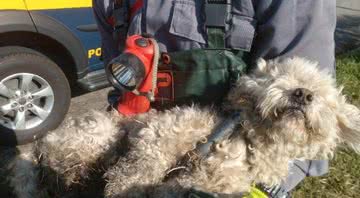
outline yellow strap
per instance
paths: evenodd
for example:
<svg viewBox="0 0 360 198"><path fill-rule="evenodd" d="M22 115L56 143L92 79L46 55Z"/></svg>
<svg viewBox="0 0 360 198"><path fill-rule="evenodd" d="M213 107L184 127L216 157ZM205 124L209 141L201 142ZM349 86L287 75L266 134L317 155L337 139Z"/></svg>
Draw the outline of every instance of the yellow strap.
<svg viewBox="0 0 360 198"><path fill-rule="evenodd" d="M269 198L266 194L256 187L254 186L252 186L249 194L243 197L244 198Z"/></svg>

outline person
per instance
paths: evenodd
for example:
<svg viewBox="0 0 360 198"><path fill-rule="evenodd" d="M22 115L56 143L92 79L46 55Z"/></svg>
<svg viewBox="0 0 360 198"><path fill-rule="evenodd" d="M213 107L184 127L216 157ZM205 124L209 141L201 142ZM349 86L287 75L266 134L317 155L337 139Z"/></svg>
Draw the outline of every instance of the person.
<svg viewBox="0 0 360 198"><path fill-rule="evenodd" d="M226 34L225 45L230 48L237 49L248 52L248 62L250 63L261 57L265 59L281 58L300 56L318 62L321 68L327 70L335 75L335 48L334 35L336 23L336 0L303 1L293 0L275 0L269 1L237 0L231 2L231 17ZM112 34L118 34L114 25L114 10L120 5L129 7L131 13L126 16L124 22L128 24L127 33L119 36L147 33L153 35L158 42L161 52L171 52L194 49L205 49L207 45L207 34L205 26L206 18L214 18L209 14L204 13L204 1L188 0L158 0L154 1L142 0L93 0L93 7L95 16L101 36L104 61L105 65L120 53L117 38ZM328 172L328 162L321 160L305 160L292 163L290 174L280 187L267 190L274 197L279 197L285 195L293 189L307 176L319 176Z"/></svg>

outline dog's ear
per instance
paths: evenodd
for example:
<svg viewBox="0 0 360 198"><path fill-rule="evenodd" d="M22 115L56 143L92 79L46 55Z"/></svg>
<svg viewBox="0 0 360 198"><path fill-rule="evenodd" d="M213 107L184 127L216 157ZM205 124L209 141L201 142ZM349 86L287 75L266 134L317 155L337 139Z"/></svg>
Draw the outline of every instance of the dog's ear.
<svg viewBox="0 0 360 198"><path fill-rule="evenodd" d="M264 60L266 59L260 58L256 60L255 65L255 70L254 68L253 72L255 75L259 75L261 76L265 74L266 72L267 74L267 62Z"/></svg>
<svg viewBox="0 0 360 198"><path fill-rule="evenodd" d="M355 106L344 102L339 108L338 110L337 117L339 127L341 131L340 132L340 136L343 142L350 146L352 148L358 153L360 154L360 110Z"/></svg>
<svg viewBox="0 0 360 198"><path fill-rule="evenodd" d="M279 61L279 59L274 59L265 61L265 59L261 58L259 58L258 60L257 58L255 70L252 72L258 76L264 76L262 75L270 76L268 75L272 76L276 75L278 72L278 68L277 70L276 66Z"/></svg>
<svg viewBox="0 0 360 198"><path fill-rule="evenodd" d="M257 58L256 65L256 70L259 72L266 72L266 69L267 63L263 58L259 58L258 60Z"/></svg>

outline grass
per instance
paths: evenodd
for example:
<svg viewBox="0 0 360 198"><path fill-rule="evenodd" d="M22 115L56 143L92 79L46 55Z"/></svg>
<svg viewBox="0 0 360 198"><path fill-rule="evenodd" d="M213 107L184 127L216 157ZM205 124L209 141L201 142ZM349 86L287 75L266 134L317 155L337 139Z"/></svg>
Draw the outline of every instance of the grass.
<svg viewBox="0 0 360 198"><path fill-rule="evenodd" d="M355 197L360 197L360 155L355 154L354 152L348 149L339 149L336 154L334 159L330 160L330 169L327 175L320 177L310 177L305 179L305 180L292 194L293 198L312 197L340 198ZM360 49L354 51L337 57L337 81L344 86L344 92L352 103L360 107Z"/></svg>

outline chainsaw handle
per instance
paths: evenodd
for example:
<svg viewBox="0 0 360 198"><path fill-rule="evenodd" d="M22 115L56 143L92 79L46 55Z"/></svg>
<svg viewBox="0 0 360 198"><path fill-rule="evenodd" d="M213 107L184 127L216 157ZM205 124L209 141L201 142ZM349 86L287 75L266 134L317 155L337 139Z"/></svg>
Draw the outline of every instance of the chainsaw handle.
<svg viewBox="0 0 360 198"><path fill-rule="evenodd" d="M217 126L214 130L207 138L207 142L205 143L201 143L196 147L195 151L200 157L204 157L209 153L211 149L214 144L223 140L229 137L234 131L235 127L239 124L242 119L241 112L234 112L230 117L226 119Z"/></svg>

